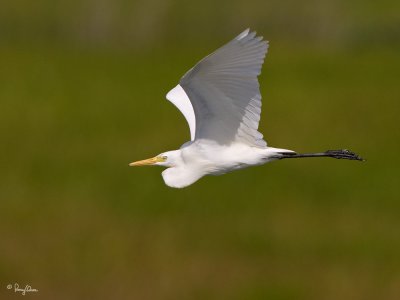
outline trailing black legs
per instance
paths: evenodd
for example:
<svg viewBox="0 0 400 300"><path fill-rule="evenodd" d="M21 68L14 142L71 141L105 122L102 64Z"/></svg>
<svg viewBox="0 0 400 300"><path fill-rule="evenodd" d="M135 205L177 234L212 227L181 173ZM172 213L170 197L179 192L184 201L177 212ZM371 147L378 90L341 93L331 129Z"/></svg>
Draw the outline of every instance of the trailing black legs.
<svg viewBox="0 0 400 300"><path fill-rule="evenodd" d="M330 157L338 159L343 159L356 160L363 161L365 160L355 153L346 149L342 149L344 150L329 150L325 152L317 153L306 153L302 154L296 153L289 153L285 152L279 154L283 155L278 159L295 158L318 157Z"/></svg>

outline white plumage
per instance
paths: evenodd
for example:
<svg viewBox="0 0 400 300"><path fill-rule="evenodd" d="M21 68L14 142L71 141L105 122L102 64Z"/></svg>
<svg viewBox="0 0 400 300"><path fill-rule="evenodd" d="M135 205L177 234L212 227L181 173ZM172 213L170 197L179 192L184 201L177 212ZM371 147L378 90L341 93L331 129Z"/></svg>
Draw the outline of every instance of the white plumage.
<svg viewBox="0 0 400 300"><path fill-rule="evenodd" d="M309 154L298 154L290 150L268 147L258 129L261 111L261 96L257 77L261 73L261 69L268 47L268 43L247 29L231 41L203 59L185 74L181 79L178 85L169 92L166 97L179 109L186 119L190 129L191 141L186 143L178 150L163 153L153 158L132 163L131 166L150 165L159 165L169 167L162 174L165 182L168 186L180 188L190 185L205 175L217 175L254 165L260 165L273 160L285 158L320 156L329 156L337 158L361 159L347 150L336 150L329 152Z"/></svg>
<svg viewBox="0 0 400 300"><path fill-rule="evenodd" d="M175 88L170 91L166 96L166 98L174 104L181 112L184 116L187 121L190 130L191 140L192 142L195 138L196 126L196 120L193 107L191 102L182 87L178 84Z"/></svg>
<svg viewBox="0 0 400 300"><path fill-rule="evenodd" d="M233 40L202 60L182 77L178 86L182 87L186 95L176 94L177 98L169 99L183 112L188 100L192 103L195 117L195 138L216 140L220 143L229 144L235 140L251 145L260 146L266 146L261 134L257 131L261 112L261 98L257 76L261 73L261 69L268 47L268 42L262 41L262 37L255 37L255 32L249 33L249 28Z"/></svg>

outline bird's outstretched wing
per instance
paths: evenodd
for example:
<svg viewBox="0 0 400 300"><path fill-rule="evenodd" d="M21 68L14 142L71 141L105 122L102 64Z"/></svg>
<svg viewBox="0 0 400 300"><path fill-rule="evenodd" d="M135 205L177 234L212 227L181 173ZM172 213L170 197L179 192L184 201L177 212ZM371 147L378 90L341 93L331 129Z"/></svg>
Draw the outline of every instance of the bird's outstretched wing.
<svg viewBox="0 0 400 300"><path fill-rule="evenodd" d="M205 139L213 140L221 144L229 144L235 141L261 147L266 146L263 136L258 131L261 109L261 98L257 76L260 74L262 65L268 48L268 43L262 40L262 37L256 37L256 32L251 32L247 29L231 41L203 59L183 76L179 85L167 94L167 99L174 103L183 114L188 122L190 128L192 140Z"/></svg>

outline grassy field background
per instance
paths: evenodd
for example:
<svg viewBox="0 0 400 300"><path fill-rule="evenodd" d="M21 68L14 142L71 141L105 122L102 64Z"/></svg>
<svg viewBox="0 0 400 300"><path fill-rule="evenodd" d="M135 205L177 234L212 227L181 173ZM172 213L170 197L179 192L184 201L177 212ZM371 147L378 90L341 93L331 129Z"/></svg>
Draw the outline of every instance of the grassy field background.
<svg viewBox="0 0 400 300"><path fill-rule="evenodd" d="M221 2L216 6L209 0L191 5L178 1L103 1L61 2L57 6L46 0L34 6L8 3L1 12L2 37L0 41L1 70L0 75L0 299L18 299L22 296L5 288L10 283L28 284L40 291L29 298L45 299L400 299L400 270L399 132L400 60L398 4L394 1L322 2L307 1L300 5L293 1L284 6L278 2ZM364 163L326 159L282 161L217 177L207 177L182 191L165 187L160 174L161 168L128 168L129 162L177 148L190 137L183 116L165 99L165 95L194 63L236 35L249 25L270 40L270 48L260 80L264 104L260 128L270 145L302 152L348 148L368 159Z"/></svg>

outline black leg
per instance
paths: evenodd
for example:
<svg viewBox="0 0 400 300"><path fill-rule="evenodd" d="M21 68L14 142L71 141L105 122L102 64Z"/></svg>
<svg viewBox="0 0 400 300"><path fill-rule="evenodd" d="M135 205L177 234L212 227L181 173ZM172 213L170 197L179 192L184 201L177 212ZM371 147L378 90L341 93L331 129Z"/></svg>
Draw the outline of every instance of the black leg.
<svg viewBox="0 0 400 300"><path fill-rule="evenodd" d="M319 153L306 153L302 154L294 153L290 153L284 152L280 153L282 156L278 158L280 159L291 158L296 158L317 157L330 157L338 159L345 159L354 160L365 161L364 159L355 153L345 149L343 150L329 150L325 152Z"/></svg>

